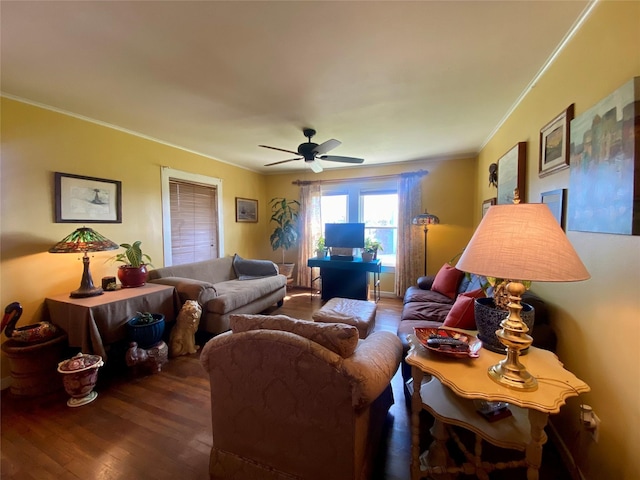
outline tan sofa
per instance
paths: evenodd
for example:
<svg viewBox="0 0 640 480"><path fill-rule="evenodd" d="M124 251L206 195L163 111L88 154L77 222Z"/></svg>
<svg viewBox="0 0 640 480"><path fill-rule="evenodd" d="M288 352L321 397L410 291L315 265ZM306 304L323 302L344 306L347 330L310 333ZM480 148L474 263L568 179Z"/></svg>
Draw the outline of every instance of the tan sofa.
<svg viewBox="0 0 640 480"><path fill-rule="evenodd" d="M213 338L204 346L200 359L210 378L213 443L210 460L211 479L247 479L362 480L370 478L373 460L389 407L394 403L390 382L400 363L402 351L400 340L391 332L374 332L364 340L359 340L357 329L353 326L334 323L318 323L292 319L286 316L232 315L231 331Z"/></svg>
<svg viewBox="0 0 640 480"><path fill-rule="evenodd" d="M258 313L275 304L281 305L286 294L286 277L278 273L277 266L271 261L244 260L237 256L228 257L181 265L160 268L149 271L148 282L171 285L175 287L183 304L187 300L197 300L203 308L199 328L213 334L223 333L229 329L229 315L237 313ZM242 275L243 270L256 275Z"/></svg>

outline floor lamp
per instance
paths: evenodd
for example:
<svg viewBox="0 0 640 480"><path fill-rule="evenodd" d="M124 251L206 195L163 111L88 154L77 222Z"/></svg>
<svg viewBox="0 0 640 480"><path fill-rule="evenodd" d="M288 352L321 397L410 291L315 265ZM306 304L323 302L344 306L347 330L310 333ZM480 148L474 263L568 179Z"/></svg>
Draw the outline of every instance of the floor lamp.
<svg viewBox="0 0 640 480"><path fill-rule="evenodd" d="M427 234L429 225L437 224L441 223L438 217L432 214L429 214L425 209L425 212L416 216L412 220L412 224L415 225L423 226L424 236L424 276L428 275L427 274Z"/></svg>

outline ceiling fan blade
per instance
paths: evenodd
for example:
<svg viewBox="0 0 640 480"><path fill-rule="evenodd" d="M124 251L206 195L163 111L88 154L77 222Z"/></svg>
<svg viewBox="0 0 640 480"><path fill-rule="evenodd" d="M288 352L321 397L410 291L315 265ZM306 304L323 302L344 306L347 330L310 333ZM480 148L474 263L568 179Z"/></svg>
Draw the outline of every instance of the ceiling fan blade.
<svg viewBox="0 0 640 480"><path fill-rule="evenodd" d="M313 172L318 173L322 172L323 170L322 166L315 160L306 162L304 162L308 164L310 168Z"/></svg>
<svg viewBox="0 0 640 480"><path fill-rule="evenodd" d="M300 154L296 151L293 151L285 149L278 148L265 145L259 145L259 147L280 151L293 154L295 155L299 155Z"/></svg>
<svg viewBox="0 0 640 480"><path fill-rule="evenodd" d="M315 147L314 151L317 155L321 155L341 145L342 142L339 141L335 139L330 139Z"/></svg>
<svg viewBox="0 0 640 480"><path fill-rule="evenodd" d="M270 164L266 164L263 166L271 166L289 162L299 160L300 160L304 157L296 157L298 158L294 158L280 161L271 163Z"/></svg>
<svg viewBox="0 0 640 480"><path fill-rule="evenodd" d="M364 162L364 159L360 158L351 157L337 156L323 155L319 157L319 158L323 160L335 162L350 163L356 164L360 164Z"/></svg>

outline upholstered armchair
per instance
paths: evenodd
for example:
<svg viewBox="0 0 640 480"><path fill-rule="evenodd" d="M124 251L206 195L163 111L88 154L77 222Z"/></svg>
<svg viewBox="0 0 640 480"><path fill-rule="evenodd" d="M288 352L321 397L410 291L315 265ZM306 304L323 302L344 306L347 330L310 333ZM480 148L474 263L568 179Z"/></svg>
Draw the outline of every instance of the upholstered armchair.
<svg viewBox="0 0 640 480"><path fill-rule="evenodd" d="M213 443L210 459L211 479L291 479L318 480L365 479L370 477L373 455L376 451L389 407L394 403L390 382L400 363L402 348L397 336L389 332L375 332L360 341L356 327L342 324L320 323L292 319L286 316L232 315L231 330L210 340L201 352L201 361L210 378Z"/></svg>

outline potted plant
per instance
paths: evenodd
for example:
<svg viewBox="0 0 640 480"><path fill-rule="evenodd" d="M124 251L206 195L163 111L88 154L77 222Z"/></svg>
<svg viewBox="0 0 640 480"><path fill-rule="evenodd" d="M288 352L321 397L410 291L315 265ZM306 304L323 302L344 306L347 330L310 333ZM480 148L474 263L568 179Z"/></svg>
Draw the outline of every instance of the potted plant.
<svg viewBox="0 0 640 480"><path fill-rule="evenodd" d="M380 242L367 237L365 240L364 251L363 249L362 257L363 261L371 261L377 259L377 252L378 250L382 251L383 250L382 246Z"/></svg>
<svg viewBox="0 0 640 480"><path fill-rule="evenodd" d="M298 218L298 212L300 204L297 200L292 200L282 197L274 197L270 202L272 215L270 221L275 223L276 227L270 237L270 242L273 250L282 249L282 263L278 265L280 273L285 274L288 278L292 278L294 263L285 263L285 251L295 246L298 240L297 222Z"/></svg>
<svg viewBox="0 0 640 480"><path fill-rule="evenodd" d="M325 258L327 253L325 244L325 240L323 236L320 236L316 242L316 257L320 259Z"/></svg>
<svg viewBox="0 0 640 480"><path fill-rule="evenodd" d="M165 326L165 319L164 315L158 313L142 312L137 312L137 315L127 321L127 326L129 333L130 340L137 343L140 348L147 349L157 344L161 341Z"/></svg>
<svg viewBox="0 0 640 480"><path fill-rule="evenodd" d="M482 341L485 348L498 353L504 353L505 347L498 339L495 332L501 328L500 323L507 318L508 313L509 296L506 287L510 280L492 277L486 277L486 281L480 284L486 296L485 298L476 298L474 304L474 313L476 325L478 332L478 338ZM529 329L532 330L535 318L535 312L533 306L527 303L521 302L522 308L520 315L522 319ZM531 281L522 281L523 285L528 289L531 285ZM521 354L525 354L528 349L521 351Z"/></svg>
<svg viewBox="0 0 640 480"><path fill-rule="evenodd" d="M135 241L133 244L123 243L119 245L126 250L112 257L112 261L125 263L118 268L117 276L123 287L127 288L138 287L145 285L147 273L147 266L153 267L151 258L140 249L141 241Z"/></svg>

